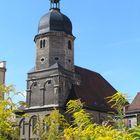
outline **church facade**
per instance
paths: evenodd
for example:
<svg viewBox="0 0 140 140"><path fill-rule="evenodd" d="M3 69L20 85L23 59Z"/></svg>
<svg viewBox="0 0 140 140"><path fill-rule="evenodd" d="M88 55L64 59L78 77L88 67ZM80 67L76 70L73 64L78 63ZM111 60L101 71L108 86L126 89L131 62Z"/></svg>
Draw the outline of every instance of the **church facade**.
<svg viewBox="0 0 140 140"><path fill-rule="evenodd" d="M65 112L65 106L68 101L72 99L81 99L81 101L85 103L85 107L88 111L92 113L95 119L95 122L100 123L103 121L107 120L107 113L113 110L110 107L105 98L112 95L117 92L99 73L90 70L74 65L74 42L75 38L72 32L72 24L69 18L65 15L61 13L60 8L60 0L50 0L51 5L50 9L48 13L41 17L38 27L38 32L34 39L36 46L36 58L35 67L28 73L27 84L27 95L26 99L27 107L22 109L24 114L25 112L30 117L20 119L19 122L20 132L20 136L22 140L28 140L36 138L37 140L37 136L33 132L35 122L38 115L43 117L49 114L54 107L55 107Z"/></svg>

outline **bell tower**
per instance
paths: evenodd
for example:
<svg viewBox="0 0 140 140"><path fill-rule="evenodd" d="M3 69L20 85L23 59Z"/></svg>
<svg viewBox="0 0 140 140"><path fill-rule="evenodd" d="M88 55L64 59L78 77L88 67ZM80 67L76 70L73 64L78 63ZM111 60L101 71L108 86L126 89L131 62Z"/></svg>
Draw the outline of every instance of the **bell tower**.
<svg viewBox="0 0 140 140"><path fill-rule="evenodd" d="M74 75L74 42L75 38L72 33L72 24L69 18L65 15L60 12L60 0L50 0L50 8L48 13L41 17L39 21L38 28L38 32L34 39L36 46L36 54L35 67L28 73L27 86L27 103L29 108L41 106L41 107L48 106L63 106L66 102L70 92L73 83Z"/></svg>
<svg viewBox="0 0 140 140"><path fill-rule="evenodd" d="M44 70L49 68L51 66L56 63L58 63L62 66L69 71L73 71L74 73L74 41L75 37L72 34L72 24L69 18L60 12L60 0L50 0L50 9L48 13L41 17L38 27L38 34L36 35L34 40L36 44L36 65L35 67L36 71Z"/></svg>
<svg viewBox="0 0 140 140"><path fill-rule="evenodd" d="M27 107L23 109L29 116L29 117L22 119L19 124L20 128L20 138L26 140L34 139L38 139L38 136L34 132L34 125L36 121L35 119L38 115L42 117L49 114L52 110L55 107L63 112L64 112L66 103L72 98L76 96L71 93L74 89L74 84L79 85L79 75L75 74L74 63L74 42L75 38L72 33L72 24L69 18L65 15L61 13L60 8L60 0L50 0L50 5L49 12L42 16L39 21L37 34L34 39L35 44L36 48L36 53L35 66L28 72L27 85L27 92L26 101Z"/></svg>

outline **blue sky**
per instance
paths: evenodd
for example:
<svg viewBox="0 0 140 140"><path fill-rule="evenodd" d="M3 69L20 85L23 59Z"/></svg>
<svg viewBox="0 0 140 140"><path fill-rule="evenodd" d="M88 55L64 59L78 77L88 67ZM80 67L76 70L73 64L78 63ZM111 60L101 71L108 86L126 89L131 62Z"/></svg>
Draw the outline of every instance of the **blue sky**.
<svg viewBox="0 0 140 140"><path fill-rule="evenodd" d="M73 24L73 33L76 37L75 44L75 64L92 70L98 72L116 88L120 92L128 93L130 99L132 99L140 89L140 29L140 0L80 0L61 0L61 12L67 15L71 20ZM0 6L0 31L1 35L0 40L0 60L4 60L8 62L7 63L6 84L15 84L17 90L22 92L26 90L26 86L27 72L34 66L35 62L35 45L33 41L34 37L37 33L37 28L40 17L46 13L49 9L49 0L2 0Z"/></svg>

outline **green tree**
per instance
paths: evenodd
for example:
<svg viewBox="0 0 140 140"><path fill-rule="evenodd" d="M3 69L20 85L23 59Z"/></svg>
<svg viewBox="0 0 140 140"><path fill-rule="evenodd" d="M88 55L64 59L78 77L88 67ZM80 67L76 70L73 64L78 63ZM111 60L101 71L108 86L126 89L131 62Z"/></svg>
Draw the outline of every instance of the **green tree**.
<svg viewBox="0 0 140 140"><path fill-rule="evenodd" d="M135 138L135 140L140 140L140 125L138 126L137 126L133 129L130 131L134 133L133 134Z"/></svg>
<svg viewBox="0 0 140 140"><path fill-rule="evenodd" d="M14 140L18 139L18 127L16 127L17 123L16 120L16 116L14 112L17 110L17 106L13 101L14 96L20 94L16 92L14 86L7 86L1 85L0 88L0 95L1 93L0 97L3 97L4 95L4 99L2 98L0 98L0 140Z"/></svg>
<svg viewBox="0 0 140 140"><path fill-rule="evenodd" d="M50 114L44 117L38 115L37 118L37 123L34 130L39 138L42 140L58 140L62 139L63 135L64 129L68 127L69 125L65 118L64 117L59 111L60 110L53 109L55 110L52 110Z"/></svg>
<svg viewBox="0 0 140 140"><path fill-rule="evenodd" d="M90 114L86 112L83 108L83 107L82 103L78 100L74 101L70 101L67 105L67 112L72 114L73 119L74 119L71 126L68 128L64 129L64 136L66 140L134 140L133 136L132 138L132 133L129 133L128 131L113 129L112 126L102 125L98 125L94 123L93 122Z"/></svg>
<svg viewBox="0 0 140 140"><path fill-rule="evenodd" d="M68 122L65 118L59 111L59 110L54 109L51 113L43 118L40 116L37 117L37 123L34 131L36 131L38 136L41 140L135 140L135 139L139 140L140 136L139 133L140 128L138 127L134 130L133 131L129 131L125 129L123 129L124 125L121 125L123 124L119 122L118 129L114 129L112 126L106 125L99 125L95 123L93 123L93 118L92 118L90 113L87 113L85 109L83 109L83 104L79 101L81 100L70 100L67 104L66 109L66 113L67 115L72 117L71 121ZM1 86L0 89L0 94L3 95L4 93L4 99L0 98L0 140L19 140L19 132L17 127L15 126L17 125L15 111L17 111L18 106L19 105L14 103L12 99L16 95L20 95L15 90L13 86ZM112 107L117 107L116 109L119 111L118 115L120 115L119 120L123 120L123 107L126 103L125 97L120 94L121 93L117 93L111 97L108 98L110 103L114 103Z"/></svg>
<svg viewBox="0 0 140 140"><path fill-rule="evenodd" d="M113 108L117 111L115 112L117 113L113 114L113 117L115 117L114 120L116 128L117 129L122 130L122 132L125 128L124 118L125 116L125 108L127 104L128 106L128 101L126 97L123 93L119 92L116 93L112 96L105 98L110 100L107 102L110 103L112 108Z"/></svg>
<svg viewBox="0 0 140 140"><path fill-rule="evenodd" d="M91 114L86 112L87 111L83 109L83 104L79 101L81 100L72 100L67 103L67 109L66 113L72 116L72 121L68 123L65 119L63 115L57 110L56 109L50 113L51 114L47 116L43 119L42 123L45 122L44 124L47 125L47 129L41 134L40 132L39 138L41 138L41 140L134 140L132 133L130 133L126 130L124 130L118 129L120 130L115 129L114 130L112 126L103 125L99 125L95 123L93 123L93 119L95 119L91 117ZM38 131L43 129L39 127L38 126L42 126L43 127L43 125L41 125L40 121L38 121L38 125L35 127L38 128Z"/></svg>

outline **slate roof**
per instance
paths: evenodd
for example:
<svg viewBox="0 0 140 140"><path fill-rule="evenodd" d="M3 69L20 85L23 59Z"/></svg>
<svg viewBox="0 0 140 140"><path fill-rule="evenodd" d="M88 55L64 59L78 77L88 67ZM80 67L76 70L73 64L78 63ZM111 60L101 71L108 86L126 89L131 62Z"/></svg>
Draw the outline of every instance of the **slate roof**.
<svg viewBox="0 0 140 140"><path fill-rule="evenodd" d="M46 69L45 70L49 70L55 69L59 68L64 69L60 64L56 62L56 63L52 65ZM36 72L36 68L34 67L27 73L32 73ZM44 70L40 70L40 71L44 71Z"/></svg>
<svg viewBox="0 0 140 140"><path fill-rule="evenodd" d="M106 97L111 96L115 93L117 92L110 84L110 83L105 80L99 73L92 71L91 71L87 69L76 66L75 65L75 70L76 74L79 74L81 78L81 82L80 85L73 85L73 87L71 91L69 99L81 99L82 102L84 102L86 107L95 110L100 110L105 112L112 111L112 110L110 106L107 102Z"/></svg>
<svg viewBox="0 0 140 140"><path fill-rule="evenodd" d="M130 105L127 109L126 113L128 113L133 112L131 113L135 112L140 111L140 91L139 94L138 92L136 96Z"/></svg>
<svg viewBox="0 0 140 140"><path fill-rule="evenodd" d="M62 31L68 34L72 35L72 24L69 18L65 15L61 13L59 9L51 9L48 13L41 17L40 22L39 20L38 30L38 34L41 34L51 32L58 31Z"/></svg>

